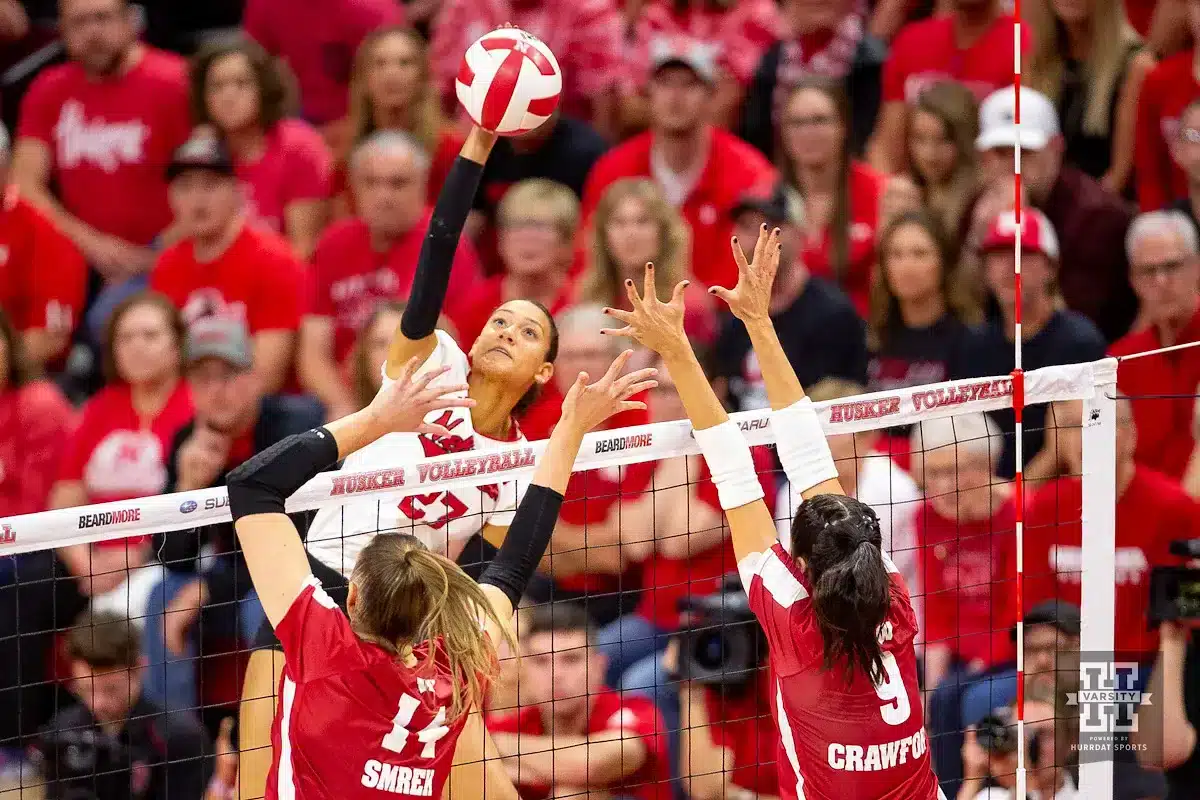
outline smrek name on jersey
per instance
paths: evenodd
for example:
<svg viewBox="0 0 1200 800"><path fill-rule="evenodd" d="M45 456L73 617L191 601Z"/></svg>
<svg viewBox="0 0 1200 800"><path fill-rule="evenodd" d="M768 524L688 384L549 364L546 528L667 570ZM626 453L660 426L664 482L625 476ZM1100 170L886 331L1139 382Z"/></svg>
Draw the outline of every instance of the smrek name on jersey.
<svg viewBox="0 0 1200 800"><path fill-rule="evenodd" d="M413 768L385 763L371 758L364 766L361 783L365 787L398 794L420 797L428 797L432 795L435 772L431 769Z"/></svg>

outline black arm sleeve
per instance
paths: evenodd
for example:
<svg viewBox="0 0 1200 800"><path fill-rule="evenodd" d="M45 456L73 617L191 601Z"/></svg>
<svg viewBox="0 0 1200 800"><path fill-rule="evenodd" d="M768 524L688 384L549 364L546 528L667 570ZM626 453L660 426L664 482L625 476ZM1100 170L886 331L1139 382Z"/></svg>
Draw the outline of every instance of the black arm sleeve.
<svg viewBox="0 0 1200 800"><path fill-rule="evenodd" d="M409 340L420 340L433 333L445 299L455 253L483 173L484 166L459 155L453 163L438 197L416 266L411 292L401 319L401 332Z"/></svg>
<svg viewBox="0 0 1200 800"><path fill-rule="evenodd" d="M535 484L530 486L523 497L498 553L479 579L479 583L493 585L501 589L516 607L545 552L556 524L564 496L552 489Z"/></svg>
<svg viewBox="0 0 1200 800"><path fill-rule="evenodd" d="M285 513L285 500L314 476L328 468L338 460L337 444L332 434L323 428L316 428L301 434L289 437L256 455L229 473L227 481L231 513L234 521L248 515L268 513Z"/></svg>

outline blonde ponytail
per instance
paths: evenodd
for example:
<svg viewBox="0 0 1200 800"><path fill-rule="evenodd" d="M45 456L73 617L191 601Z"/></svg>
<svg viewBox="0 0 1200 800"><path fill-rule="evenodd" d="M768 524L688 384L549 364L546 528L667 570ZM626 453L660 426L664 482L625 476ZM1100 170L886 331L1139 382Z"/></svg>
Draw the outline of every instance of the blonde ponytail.
<svg viewBox="0 0 1200 800"><path fill-rule="evenodd" d="M509 625L496 615L479 585L451 560L426 549L415 537L405 534L379 534L360 553L351 577L361 595L351 619L359 635L399 654L404 647L430 644L417 670L430 670L439 654L446 659L452 679L461 690L456 692L448 712L452 719L482 706L489 686L499 673L497 645L482 633L487 620L495 623L512 649L517 650Z"/></svg>

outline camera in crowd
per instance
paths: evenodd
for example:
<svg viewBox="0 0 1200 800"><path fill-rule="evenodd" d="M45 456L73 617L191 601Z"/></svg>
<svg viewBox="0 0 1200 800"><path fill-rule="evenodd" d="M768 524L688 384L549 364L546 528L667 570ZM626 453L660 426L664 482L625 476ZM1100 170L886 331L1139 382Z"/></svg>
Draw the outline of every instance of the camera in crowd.
<svg viewBox="0 0 1200 800"><path fill-rule="evenodd" d="M1018 745L1018 730L1013 709L1009 706L996 709L981 720L976 727L976 740L983 749L994 756L1008 755L1016 752ZM1041 740L1034 731L1027 731L1026 740L1026 761L1029 767L1036 768L1040 766L1042 761Z"/></svg>
<svg viewBox="0 0 1200 800"><path fill-rule="evenodd" d="M140 761L133 752L119 737L107 735L93 727L58 730L43 736L40 746L33 751L31 761L48 785L47 800L134 800L145 795L151 781L152 767Z"/></svg>
<svg viewBox="0 0 1200 800"><path fill-rule="evenodd" d="M1200 619L1200 569L1183 566L1155 567L1151 573L1149 618L1153 622ZM1200 559L1200 539L1174 540L1170 545L1170 554L1189 560Z"/></svg>
<svg viewBox="0 0 1200 800"><path fill-rule="evenodd" d="M766 662L767 650L766 639L750 607L749 600L736 573L730 573L724 577L719 589L713 594L680 600L680 610L686 614L689 621L677 635L679 645L678 672L680 677L711 686L742 686L753 680L758 670Z"/></svg>

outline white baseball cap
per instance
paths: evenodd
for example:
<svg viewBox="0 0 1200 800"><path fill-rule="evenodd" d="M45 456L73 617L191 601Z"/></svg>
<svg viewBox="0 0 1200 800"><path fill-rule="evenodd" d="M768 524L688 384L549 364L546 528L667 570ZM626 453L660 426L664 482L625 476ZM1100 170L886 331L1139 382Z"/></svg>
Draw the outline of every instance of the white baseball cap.
<svg viewBox="0 0 1200 800"><path fill-rule="evenodd" d="M989 95L980 106L979 117L980 132L976 141L976 150L984 151L999 147L1016 147L1018 140L1018 127L1016 123L1016 107L1017 99L1015 89L1010 86L996 91ZM1040 150L1061 133L1056 108L1045 95L1033 89L1021 86L1020 103L1021 119L1019 140L1021 148L1035 151Z"/></svg>
<svg viewBox="0 0 1200 800"><path fill-rule="evenodd" d="M1022 210L1021 224L1018 231L1016 212L1012 210L1004 211L992 220L979 247L980 253L1001 250L1013 250L1019 239L1022 251L1042 254L1051 259L1058 260L1060 252L1058 239L1051 221L1040 211L1031 207Z"/></svg>

